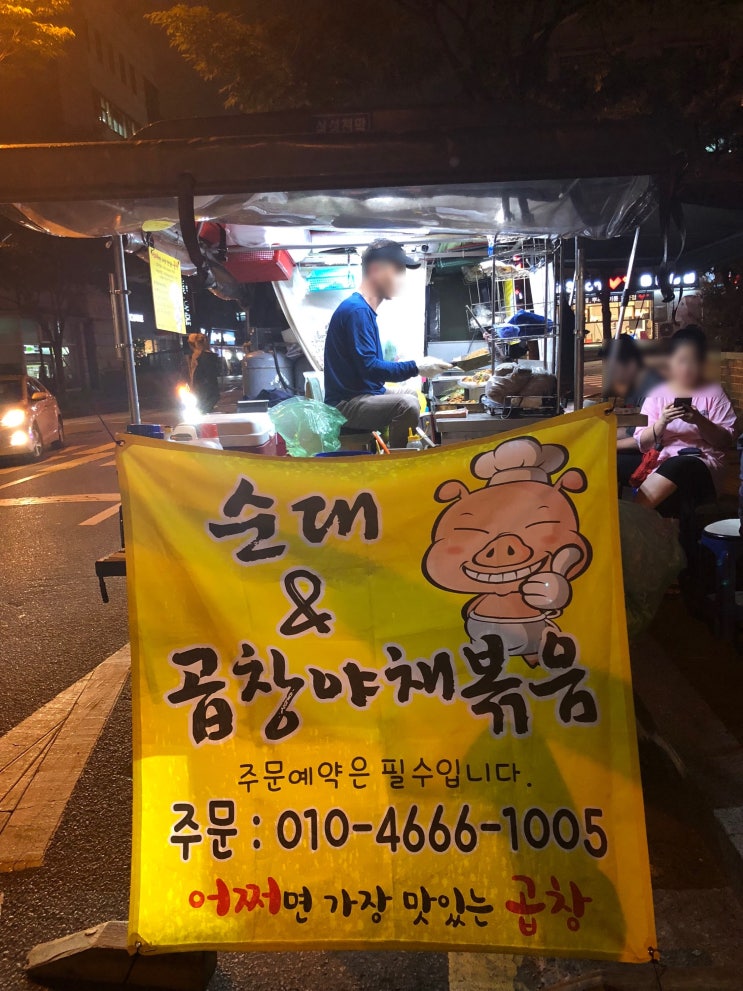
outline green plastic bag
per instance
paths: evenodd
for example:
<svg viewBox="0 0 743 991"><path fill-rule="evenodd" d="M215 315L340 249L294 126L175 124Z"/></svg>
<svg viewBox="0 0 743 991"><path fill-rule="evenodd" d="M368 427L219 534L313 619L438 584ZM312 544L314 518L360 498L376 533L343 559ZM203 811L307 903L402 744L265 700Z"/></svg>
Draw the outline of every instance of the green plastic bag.
<svg viewBox="0 0 743 991"><path fill-rule="evenodd" d="M340 447L340 429L347 419L335 408L313 399L294 397L279 404L268 411L269 415L277 430L286 443L288 453L294 457L311 457L321 453L338 451Z"/></svg>

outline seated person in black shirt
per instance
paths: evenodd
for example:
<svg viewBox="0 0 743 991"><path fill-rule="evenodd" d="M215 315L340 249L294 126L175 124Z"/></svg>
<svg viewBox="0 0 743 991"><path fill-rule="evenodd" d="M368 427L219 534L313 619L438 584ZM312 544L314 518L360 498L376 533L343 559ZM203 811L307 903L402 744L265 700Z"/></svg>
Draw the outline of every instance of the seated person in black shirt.
<svg viewBox="0 0 743 991"><path fill-rule="evenodd" d="M607 394L620 398L624 406L641 408L648 394L662 381L662 377L654 370L646 367L641 349L633 338L628 335L623 334L613 340L601 350L605 361L609 378ZM619 429L617 442L618 460L618 479L621 486L629 486L629 479L642 460L642 456L634 436L635 428Z"/></svg>

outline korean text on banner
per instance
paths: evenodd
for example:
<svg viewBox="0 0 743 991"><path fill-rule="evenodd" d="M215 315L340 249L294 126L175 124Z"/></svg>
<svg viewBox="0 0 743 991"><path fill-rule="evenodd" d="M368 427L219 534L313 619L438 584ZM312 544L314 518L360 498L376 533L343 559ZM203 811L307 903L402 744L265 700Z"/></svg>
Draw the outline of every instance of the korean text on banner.
<svg viewBox="0 0 743 991"><path fill-rule="evenodd" d="M181 265L178 259L151 247L149 251L150 273L156 326L158 330L185 334L187 330L183 296L183 287L181 275Z"/></svg>
<svg viewBox="0 0 743 991"><path fill-rule="evenodd" d="M226 949L363 948L491 949L645 962L655 939L625 626L614 470L615 424L602 410L588 410L494 438L407 457L297 460L235 455L126 436L121 455L134 664L135 806L130 944L150 953L183 946Z"/></svg>

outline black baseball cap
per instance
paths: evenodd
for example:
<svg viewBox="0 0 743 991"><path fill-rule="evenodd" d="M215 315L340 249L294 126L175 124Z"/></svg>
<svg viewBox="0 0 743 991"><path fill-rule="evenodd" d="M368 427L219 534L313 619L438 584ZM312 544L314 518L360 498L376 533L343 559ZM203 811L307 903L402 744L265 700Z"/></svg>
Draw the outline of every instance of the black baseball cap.
<svg viewBox="0 0 743 991"><path fill-rule="evenodd" d="M365 269L370 263L378 261L386 261L408 269L417 269L421 267L421 263L411 256L407 255L400 244L391 240L381 239L373 242L367 247L362 256L362 264Z"/></svg>

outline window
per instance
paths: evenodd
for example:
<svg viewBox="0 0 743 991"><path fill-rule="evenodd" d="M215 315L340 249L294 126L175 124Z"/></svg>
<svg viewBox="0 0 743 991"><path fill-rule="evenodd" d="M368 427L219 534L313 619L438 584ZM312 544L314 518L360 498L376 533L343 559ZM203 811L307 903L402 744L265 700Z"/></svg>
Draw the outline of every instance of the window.
<svg viewBox="0 0 743 991"><path fill-rule="evenodd" d="M90 52L91 48L91 41L89 25L87 18L83 17L80 20L80 25L79 34L84 39L86 47Z"/></svg>
<svg viewBox="0 0 743 991"><path fill-rule="evenodd" d="M131 137L140 126L123 111L101 94L97 92L96 97L97 112L99 121L120 137L125 138Z"/></svg>
<svg viewBox="0 0 743 991"><path fill-rule="evenodd" d="M159 120L161 116L160 109L159 94L157 89L154 84L147 79L144 79L144 88L147 118L147 122L150 123Z"/></svg>
<svg viewBox="0 0 743 991"><path fill-rule="evenodd" d="M20 377L8 378L4 377L0 379L0 403L4 404L9 403L15 403L21 401L22 397L22 380Z"/></svg>

